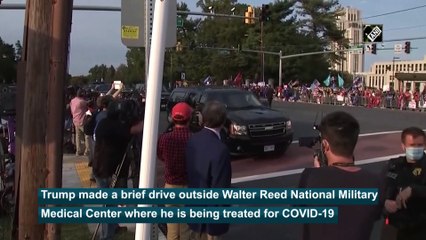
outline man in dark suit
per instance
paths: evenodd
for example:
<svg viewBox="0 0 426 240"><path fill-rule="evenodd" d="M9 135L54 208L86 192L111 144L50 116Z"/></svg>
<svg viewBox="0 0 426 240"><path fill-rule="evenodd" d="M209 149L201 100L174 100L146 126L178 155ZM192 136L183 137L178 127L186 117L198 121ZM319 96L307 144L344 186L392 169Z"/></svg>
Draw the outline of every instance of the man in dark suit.
<svg viewBox="0 0 426 240"><path fill-rule="evenodd" d="M230 154L228 149L221 139L221 130L226 120L226 108L221 102L208 102L205 106L202 113L203 117L204 127L201 131L195 134L189 139L186 150L187 171L188 183L188 188L229 188L231 185L231 176L232 174L230 160ZM229 224L189 224L191 230L191 240L219 240L229 229Z"/></svg>

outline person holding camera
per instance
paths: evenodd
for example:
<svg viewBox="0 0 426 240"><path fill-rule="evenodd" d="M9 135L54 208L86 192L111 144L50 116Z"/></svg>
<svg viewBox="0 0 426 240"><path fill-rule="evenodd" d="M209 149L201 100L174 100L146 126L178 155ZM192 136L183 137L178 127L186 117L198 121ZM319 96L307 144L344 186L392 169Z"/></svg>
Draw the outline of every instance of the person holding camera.
<svg viewBox="0 0 426 240"><path fill-rule="evenodd" d="M323 118L319 127L320 135L321 152L314 160L314 168L307 168L302 172L298 188L378 188L380 197L382 182L380 177L369 172L354 165L354 152L360 131L360 127L358 121L352 116L345 112L338 111L327 115ZM378 205L365 205L361 206L353 205L351 206L347 205L338 206L338 225L316 224L305 224L303 228L303 239L308 240L316 239L339 240L343 239L348 240L364 240L369 239L373 228L374 222L380 218L383 204L379 203Z"/></svg>
<svg viewBox="0 0 426 240"><path fill-rule="evenodd" d="M92 163L93 171L98 188L107 188L111 187L111 183L113 176L116 172L117 168L122 164L122 171L118 174L116 187L124 188L127 187L127 180L128 176L129 162L125 161L127 153L132 136L141 133L143 129L143 121L139 121L135 123L129 121L124 117L130 112L125 101L112 100L107 107L107 116L98 123L95 130L96 141L94 158ZM101 225L101 240L107 240L112 239L114 233L125 229L116 224L110 224L106 223Z"/></svg>
<svg viewBox="0 0 426 240"><path fill-rule="evenodd" d="M387 167L387 179L386 192L385 211L389 224L396 229L397 240L415 240L426 239L426 156L424 152L426 141L426 134L422 129L415 127L410 127L403 130L401 135L402 147L406 154L403 156L396 158L390 160Z"/></svg>

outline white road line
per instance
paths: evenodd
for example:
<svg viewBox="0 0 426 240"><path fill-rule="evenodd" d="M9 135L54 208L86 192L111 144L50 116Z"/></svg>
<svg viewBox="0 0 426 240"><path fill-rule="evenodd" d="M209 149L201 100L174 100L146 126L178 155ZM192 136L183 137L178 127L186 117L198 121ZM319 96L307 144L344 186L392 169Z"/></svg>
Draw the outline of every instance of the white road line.
<svg viewBox="0 0 426 240"><path fill-rule="evenodd" d="M232 181L233 184L247 182L266 179L279 177L292 175L299 174L303 172L304 168L301 168L297 169L287 170L283 171L270 173L255 175L237 178L233 178ZM398 157L402 155L403 154L397 154L395 155L390 155L379 157L367 159L356 161L356 165L362 165L380 162L386 161L392 158Z"/></svg>
<svg viewBox="0 0 426 240"><path fill-rule="evenodd" d="M366 137L370 136L383 135L392 134L401 133L402 131L403 130L399 130L395 131L390 131L376 132L360 134L359 137ZM294 140L293 142L292 140L292 144L296 144L300 142L298 140ZM426 131L426 129L422 129L425 131Z"/></svg>

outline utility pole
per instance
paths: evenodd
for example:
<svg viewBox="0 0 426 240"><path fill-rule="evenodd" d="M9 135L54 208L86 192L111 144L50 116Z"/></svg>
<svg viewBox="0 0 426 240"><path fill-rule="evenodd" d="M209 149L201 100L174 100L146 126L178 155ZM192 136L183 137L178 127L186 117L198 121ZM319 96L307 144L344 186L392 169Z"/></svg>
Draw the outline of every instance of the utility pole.
<svg viewBox="0 0 426 240"><path fill-rule="evenodd" d="M50 77L48 83L48 117L48 122L46 138L47 150L47 169L48 167L47 184L47 188L62 188L63 145L62 147L63 138L64 108L64 91L68 65L68 55L71 26L73 0L68 1L53 1L53 8L51 40L50 71ZM47 224L47 240L59 240L61 235L60 226L57 224Z"/></svg>
<svg viewBox="0 0 426 240"><path fill-rule="evenodd" d="M145 0L145 19L146 17L145 24L145 82L145 92L147 88L149 67L150 53L151 35L152 31L153 11L154 10L153 6L156 2L153 0Z"/></svg>
<svg viewBox="0 0 426 240"><path fill-rule="evenodd" d="M21 157L19 207L19 230L18 239L28 239L33 240L44 239L44 233L45 229L44 224L38 224L38 189L46 186L47 175L46 162L46 141L47 117L48 113L47 108L47 92L50 64L49 60L50 56L50 40L52 16L52 1L38 0L31 0L31 5L27 8L28 14L28 29L26 47L26 59L27 57L25 80L25 92L26 92L23 115L23 133Z"/></svg>
<svg viewBox="0 0 426 240"><path fill-rule="evenodd" d="M15 151L15 169L18 169L15 172L15 197L14 204L15 208L12 223L11 239L18 239L19 214L20 184L21 155L21 148L23 136L23 117L25 97L25 81L26 67L27 55L28 37L28 33L29 11L25 11L24 29L22 46L23 46L21 58L20 62L18 63L17 76L17 92L16 105L16 137L15 142L16 146ZM31 1L26 1L26 9L30 9Z"/></svg>
<svg viewBox="0 0 426 240"><path fill-rule="evenodd" d="M260 23L260 28L261 32L260 41L261 59L261 65L262 71L261 69L262 75L262 81L265 82L264 75L264 60L265 60L264 58L265 56L263 51L264 49L263 37L264 33L264 23L262 20Z"/></svg>
<svg viewBox="0 0 426 240"><path fill-rule="evenodd" d="M279 86L283 85L282 84L282 50L280 50L279 53Z"/></svg>

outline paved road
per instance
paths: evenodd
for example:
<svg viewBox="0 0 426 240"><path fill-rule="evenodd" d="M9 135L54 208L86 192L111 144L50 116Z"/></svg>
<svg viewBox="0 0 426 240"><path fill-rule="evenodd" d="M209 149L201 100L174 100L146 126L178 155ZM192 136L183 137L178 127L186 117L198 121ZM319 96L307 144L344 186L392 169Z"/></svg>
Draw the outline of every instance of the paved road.
<svg viewBox="0 0 426 240"><path fill-rule="evenodd" d="M295 139L306 136L313 136L315 131L311 130L317 115L317 123L319 123L321 116L331 112L340 110L350 113L357 118L360 123L362 134L371 133L393 131L398 131L410 126L416 126L426 129L426 113L381 109L371 109L360 107L347 107L326 105L274 102L273 107L283 112L292 119L295 135ZM274 173L287 170L310 167L312 159L312 149L302 148L294 143L285 154L280 156L253 157L234 160L232 164L233 170L233 178L239 178L262 174ZM265 224L263 225L232 225L230 232L225 236L225 240L238 239L252 240L263 239L273 240L278 239L300 239L301 226L296 224L292 225L281 225ZM357 160L361 160L402 153L400 147L399 133L372 135L360 137L358 145L356 149L356 156ZM296 186L299 178L299 174L292 174L283 176L263 179L252 181L240 181L234 185L237 187L259 187L263 188L286 187L292 187ZM377 173L383 168L385 162L380 162L363 165L363 167ZM162 112L160 128L165 129L165 114ZM160 177L161 175L161 165L157 169ZM371 239L378 239L374 237Z"/></svg>

